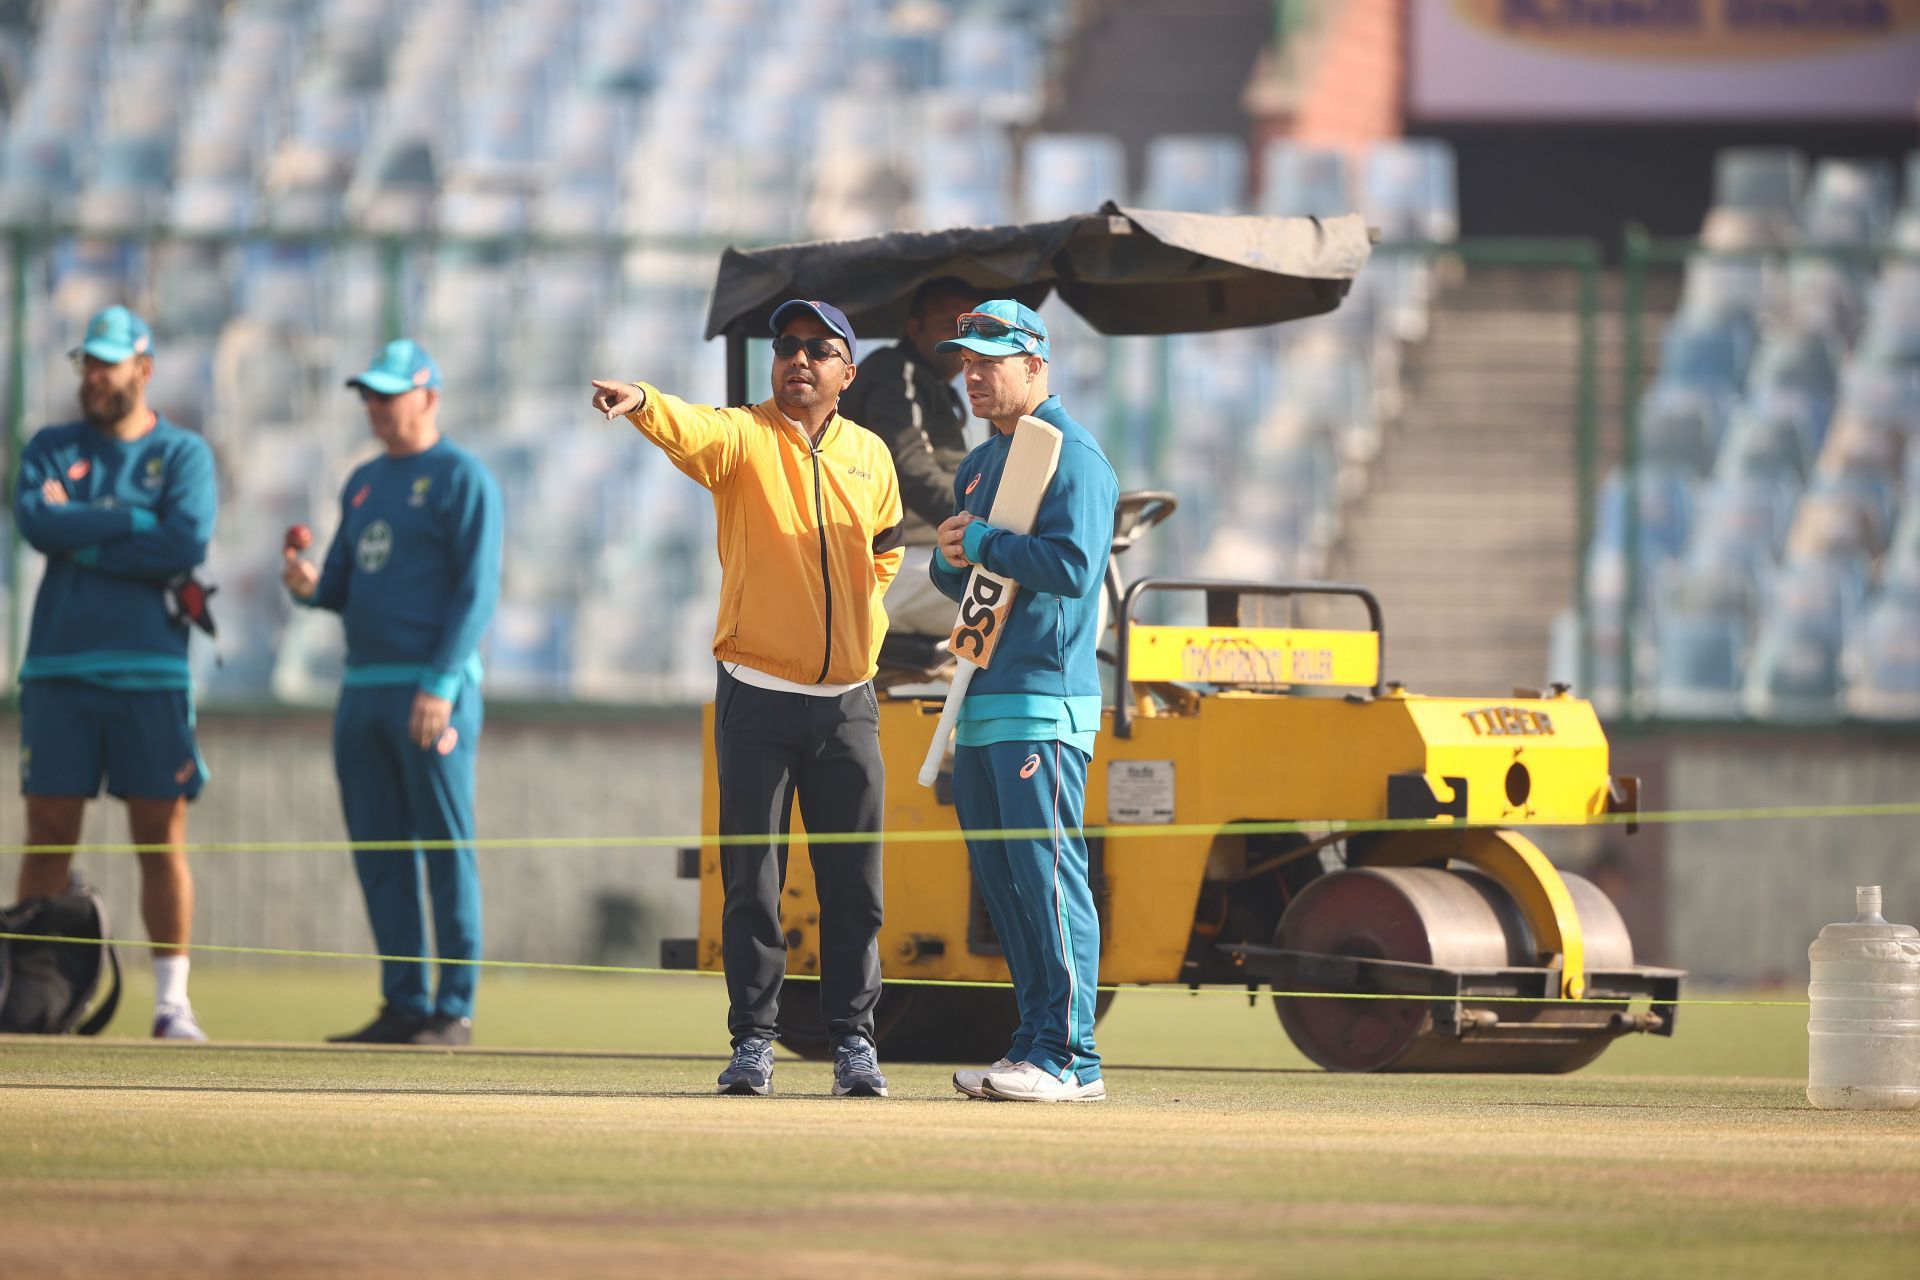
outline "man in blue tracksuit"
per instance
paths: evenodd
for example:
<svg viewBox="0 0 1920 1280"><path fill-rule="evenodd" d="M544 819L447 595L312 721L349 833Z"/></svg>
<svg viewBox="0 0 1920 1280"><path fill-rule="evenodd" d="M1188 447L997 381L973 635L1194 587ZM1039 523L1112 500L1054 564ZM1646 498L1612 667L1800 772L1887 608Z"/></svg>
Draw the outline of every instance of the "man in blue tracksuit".
<svg viewBox="0 0 1920 1280"><path fill-rule="evenodd" d="M986 1069L956 1072L954 1086L968 1096L1017 1101L1098 1101L1107 1095L1092 1037L1099 952L1099 929L1081 828L1087 771L1101 719L1101 687L1097 668L1098 610L1118 495L1117 476L1097 443L1048 390L1049 341L1045 324L1034 311L1012 300L993 300L958 318L959 336L937 348L960 351L970 410L991 422L994 434L966 457L955 477L956 514L941 524L929 576L956 603L974 564L1011 578L1020 586L990 666L974 675L954 733L953 795L976 875L1013 979L1021 1019L1007 1056ZM1028 536L993 527L987 520L1017 425L1028 414L1059 428L1063 437L1058 467ZM1040 837L998 837L1003 830L1044 831Z"/></svg>
<svg viewBox="0 0 1920 1280"><path fill-rule="evenodd" d="M502 549L502 503L495 480L478 460L440 435L437 424L440 378L436 367L419 344L403 339L388 344L364 373L350 380L386 453L352 472L342 492L341 520L321 570L300 559L290 538L283 579L296 601L342 614L347 640L346 670L334 728L335 763L349 837L358 842L422 841L435 935L434 953L428 949L420 886L421 849L357 850L354 858L380 955L470 962L481 956L481 895L473 848L474 768L483 715L477 649L497 601ZM469 1044L477 969L469 964L442 964L430 997L426 964L396 958L381 965L384 1006L367 1027L332 1039L345 1043Z"/></svg>
<svg viewBox="0 0 1920 1280"><path fill-rule="evenodd" d="M152 942L156 993L154 1037L204 1041L187 994L193 887L186 855L186 810L207 777L196 743L188 659L188 622L196 610L180 602L200 597L189 575L205 559L217 511L212 451L199 436L157 417L145 400L153 369L153 333L137 314L115 305L93 317L75 359L82 420L39 431L21 453L13 512L23 538L48 558L35 604L21 682L21 781L29 846L73 846L80 839L84 806L102 784L127 804L133 842L154 848L140 854L142 915ZM17 889L22 898L53 895L68 887L70 853L23 856Z"/></svg>

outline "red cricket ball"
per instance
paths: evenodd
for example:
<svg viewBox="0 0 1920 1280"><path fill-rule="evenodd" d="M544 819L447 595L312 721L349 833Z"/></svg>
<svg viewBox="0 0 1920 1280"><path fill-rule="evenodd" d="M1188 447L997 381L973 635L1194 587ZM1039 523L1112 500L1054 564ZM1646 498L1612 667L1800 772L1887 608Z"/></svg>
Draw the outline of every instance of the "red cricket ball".
<svg viewBox="0 0 1920 1280"><path fill-rule="evenodd" d="M294 524L287 529L285 536L285 547L296 552L305 550L312 544L314 537L312 530L304 524Z"/></svg>

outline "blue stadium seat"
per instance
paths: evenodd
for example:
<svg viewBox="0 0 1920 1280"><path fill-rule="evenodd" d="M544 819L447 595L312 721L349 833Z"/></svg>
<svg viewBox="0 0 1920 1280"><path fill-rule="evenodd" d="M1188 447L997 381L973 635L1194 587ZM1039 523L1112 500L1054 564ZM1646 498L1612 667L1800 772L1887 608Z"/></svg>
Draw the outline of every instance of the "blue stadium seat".
<svg viewBox="0 0 1920 1280"><path fill-rule="evenodd" d="M1724 427L1726 412L1724 400L1700 389L1672 383L1657 382L1642 399L1638 421L1641 460L1648 465L1683 470L1702 476L1710 470Z"/></svg>
<svg viewBox="0 0 1920 1280"><path fill-rule="evenodd" d="M1743 404L1735 408L1731 424L1716 457L1713 475L1722 478L1746 477L1782 481L1798 486L1810 469L1815 429L1810 415L1801 405L1778 403L1755 407Z"/></svg>
<svg viewBox="0 0 1920 1280"><path fill-rule="evenodd" d="M1884 241L1891 225L1894 206L1894 172L1887 162L1827 157L1816 163L1802 214L1805 238L1809 244L1847 248L1875 248Z"/></svg>
<svg viewBox="0 0 1920 1280"><path fill-rule="evenodd" d="M1127 191L1125 151L1117 138L1101 134L1040 134L1029 137L1022 155L1021 182L1021 207L1024 218L1039 220L1095 211L1103 201L1123 198Z"/></svg>
<svg viewBox="0 0 1920 1280"><path fill-rule="evenodd" d="M1852 715L1863 719L1892 721L1920 719L1920 587L1905 592L1885 594L1871 606L1862 627L1853 676L1847 691L1847 708Z"/></svg>
<svg viewBox="0 0 1920 1280"><path fill-rule="evenodd" d="M1828 258L1804 257L1792 260L1787 267L1785 291L1789 323L1807 333L1824 336L1833 345L1842 350L1848 349L1859 335L1865 321L1865 288L1861 276L1851 265Z"/></svg>
<svg viewBox="0 0 1920 1280"><path fill-rule="evenodd" d="M1737 561L1757 575L1773 569L1790 523L1798 485L1764 477L1714 477L1700 493L1697 504L1698 519L1687 552L1719 561Z"/></svg>
<svg viewBox="0 0 1920 1280"><path fill-rule="evenodd" d="M155 133L118 135L104 139L98 147L90 180L80 193L76 212L81 224L99 228L136 229L159 225L165 219L174 158L174 144L171 136Z"/></svg>
<svg viewBox="0 0 1920 1280"><path fill-rule="evenodd" d="M1262 153L1260 190L1256 211L1268 215L1329 217L1354 211L1357 205L1353 197L1346 155L1337 150L1309 146L1278 138L1268 143Z"/></svg>
<svg viewBox="0 0 1920 1280"><path fill-rule="evenodd" d="M1640 561L1649 566L1679 557L1684 552L1692 529L1694 476L1686 472L1669 468L1642 467L1638 485L1638 537ZM1623 472L1614 468L1604 478L1597 502L1595 546L1622 555L1626 548L1628 516L1628 482Z"/></svg>
<svg viewBox="0 0 1920 1280"><path fill-rule="evenodd" d="M930 229L959 225L1001 225L1016 221L1012 195L1013 161L1011 147L1001 132L983 130L962 134L931 137L922 153L914 190L918 225Z"/></svg>
<svg viewBox="0 0 1920 1280"><path fill-rule="evenodd" d="M1222 214L1244 211L1247 197L1247 156L1245 144L1239 138L1203 135L1162 135L1149 140L1145 153L1145 173L1139 200L1145 207Z"/></svg>
<svg viewBox="0 0 1920 1280"><path fill-rule="evenodd" d="M1380 226L1384 240L1450 243L1458 238L1459 220L1455 156L1450 145L1437 139L1407 138L1376 143L1367 155L1359 204L1371 223Z"/></svg>
<svg viewBox="0 0 1920 1280"><path fill-rule="evenodd" d="M1723 149L1716 153L1713 186L1713 202L1715 206L1774 216L1797 217L1805 191L1807 167L1805 154L1793 149L1769 147L1737 147Z"/></svg>
<svg viewBox="0 0 1920 1280"><path fill-rule="evenodd" d="M1790 400L1806 407L1817 432L1808 444L1816 449L1824 433L1838 390L1840 353L1829 336L1801 329L1771 329L1765 334L1748 375L1747 392L1750 401L1757 405Z"/></svg>
<svg viewBox="0 0 1920 1280"><path fill-rule="evenodd" d="M66 136L10 133L0 154L0 217L9 223L61 222L70 217L78 189L73 143Z"/></svg>
<svg viewBox="0 0 1920 1280"><path fill-rule="evenodd" d="M1749 715L1758 720L1797 724L1822 724L1840 720L1844 715L1841 641L1822 626L1789 619L1769 618L1761 628L1743 690L1742 703Z"/></svg>
<svg viewBox="0 0 1920 1280"><path fill-rule="evenodd" d="M1729 312L1716 314L1677 314L1662 332L1659 380L1665 383L1693 388L1713 396L1737 395L1746 381L1757 341L1752 322L1743 313Z"/></svg>
<svg viewBox="0 0 1920 1280"><path fill-rule="evenodd" d="M1859 481L1836 477L1816 478L1800 500L1788 538L1786 553L1789 558L1853 565L1869 565L1885 546L1888 532L1881 493Z"/></svg>

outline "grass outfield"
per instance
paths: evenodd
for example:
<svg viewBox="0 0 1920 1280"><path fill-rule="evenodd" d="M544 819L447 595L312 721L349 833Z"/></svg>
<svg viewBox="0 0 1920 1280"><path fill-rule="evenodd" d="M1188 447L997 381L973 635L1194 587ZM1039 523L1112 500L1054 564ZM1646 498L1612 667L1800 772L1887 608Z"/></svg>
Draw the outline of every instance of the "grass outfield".
<svg viewBox="0 0 1920 1280"><path fill-rule="evenodd" d="M823 1064L782 1061L772 1101L712 1098L723 996L712 981L488 976L476 1052L204 1047L38 1040L0 1041L0 1218L7 1275L629 1275L656 1268L681 1274L1062 1276L1207 1275L1802 1275L1845 1267L1853 1275L1911 1275L1920 1252L1920 1115L1820 1113L1805 1106L1803 1010L1687 1008L1674 1041L1634 1040L1574 1077L1348 1077L1303 1070L1268 1011L1229 997L1124 993L1101 1030L1114 1100L1098 1107L966 1103L948 1090L946 1069L891 1064L892 1100L831 1100ZM356 969L228 969L196 965L196 1000L216 1035L309 1041L371 1013L371 976ZM137 981L116 1033L137 1033L147 1008Z"/></svg>

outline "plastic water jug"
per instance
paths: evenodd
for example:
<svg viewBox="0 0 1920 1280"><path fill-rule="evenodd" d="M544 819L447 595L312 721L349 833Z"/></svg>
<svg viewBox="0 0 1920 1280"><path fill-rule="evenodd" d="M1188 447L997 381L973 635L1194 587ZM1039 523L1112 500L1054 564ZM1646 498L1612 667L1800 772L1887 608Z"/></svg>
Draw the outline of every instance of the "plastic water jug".
<svg viewBox="0 0 1920 1280"><path fill-rule="evenodd" d="M1890 924L1881 914L1881 887L1857 887L1857 917L1850 922L1827 925L1811 945L1808 1100L1818 1109L1920 1109L1920 931L1909 925Z"/></svg>

